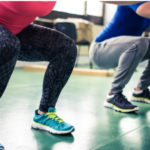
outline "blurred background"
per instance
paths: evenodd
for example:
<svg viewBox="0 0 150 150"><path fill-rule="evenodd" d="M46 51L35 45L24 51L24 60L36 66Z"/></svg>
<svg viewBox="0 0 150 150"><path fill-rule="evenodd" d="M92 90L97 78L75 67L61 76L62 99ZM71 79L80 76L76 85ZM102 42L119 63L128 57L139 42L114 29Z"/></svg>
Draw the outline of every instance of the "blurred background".
<svg viewBox="0 0 150 150"><path fill-rule="evenodd" d="M33 23L55 29L65 33L66 34L73 34L74 29L72 28L68 31L62 31L70 29L60 25L62 24L60 23L69 22L75 24L76 39L73 39L72 35L67 35L69 36L74 40L77 45L78 49L78 54L77 61L75 67L84 68L98 68L89 62L89 49L90 45L94 39L106 24L110 21L114 14L117 7L116 5L105 4L97 1L93 2L94 1L67 1L67 5L64 5L64 1L57 1L55 7L51 13L46 16L42 17L38 17ZM39 64L45 65L49 63L45 62L39 62L33 63L17 61L16 67L22 67L26 65Z"/></svg>
<svg viewBox="0 0 150 150"><path fill-rule="evenodd" d="M81 68L85 68L98 69L98 67L89 62L89 51L90 45L94 39L107 23L110 21L114 14L116 10L117 6L112 4L105 4L101 2L95 1L96 2L90 1L67 1L67 5L64 5L64 1L57 1L57 2L52 12L46 16L42 17L39 17L32 23L36 24L55 29L60 31L72 38L75 42L77 46L78 50L78 54L75 67ZM39 64L43 65L47 65L49 63L45 62L37 62L35 63L17 61L16 67L22 67L26 65ZM73 27L70 28L61 23L65 23L65 22L69 23L73 23L75 26L75 32ZM142 36L144 36L148 37L150 29L147 29L143 34ZM145 62L140 64L140 66L145 66L147 62L145 61ZM76 31L76 37L75 35L74 31L75 33Z"/></svg>
<svg viewBox="0 0 150 150"><path fill-rule="evenodd" d="M150 112L149 105L141 103L136 103L140 108L139 113L133 113L129 114L119 113L103 107L103 103L113 80L114 69L111 75L106 72L105 75L89 76L76 74L71 76L59 98L57 106L58 110L58 115L61 114L61 117L68 121L75 126L76 132L68 136L57 136L45 132L30 130L31 122L34 113L33 110L38 108L39 102L41 98L44 72L34 72L34 69L28 71L21 69L25 66L40 65L44 65L45 69L48 62L27 62L17 61L16 68L12 75L11 79L3 97L1 100L1 107L0 112L1 116L0 133L0 142L9 150L24 150L28 149L33 150L109 150L115 149L124 150L130 149L135 150L149 150L150 144L149 145ZM101 70L98 67L92 64L89 59L89 50L91 43L113 16L118 6L110 4L106 4L96 1L67 1L67 6L64 1L57 1L54 10L46 16L37 18L33 23L60 31L72 38L76 44L78 49L78 54L74 70L89 70L93 73L95 68L97 72ZM124 90L125 95L129 98L144 68L147 62L145 62L140 64L140 66ZM147 29L142 36L149 37L149 29ZM77 69L79 68L89 68L87 69Z"/></svg>

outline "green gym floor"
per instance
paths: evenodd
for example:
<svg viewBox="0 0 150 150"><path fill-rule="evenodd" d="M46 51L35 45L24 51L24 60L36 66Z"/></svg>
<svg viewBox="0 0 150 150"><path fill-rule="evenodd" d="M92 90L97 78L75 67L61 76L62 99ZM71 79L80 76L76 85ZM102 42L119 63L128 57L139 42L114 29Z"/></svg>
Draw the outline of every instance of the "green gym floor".
<svg viewBox="0 0 150 150"><path fill-rule="evenodd" d="M57 105L57 114L67 122L75 126L76 131L71 134L63 136L51 134L45 131L33 130L30 125L34 114L34 110L38 108L42 89L42 82L44 73L42 72L23 71L22 69L15 69L11 78L8 86L3 96L0 100L0 142L4 145L6 150L150 150L150 105L148 104L133 102L138 105L140 109L138 113L123 113L115 112L114 110L102 107L113 78L111 77L100 77L77 75L72 75L60 96ZM138 72L135 72L130 82L126 87L124 92L129 99L132 91L138 80L143 68L138 68Z"/></svg>

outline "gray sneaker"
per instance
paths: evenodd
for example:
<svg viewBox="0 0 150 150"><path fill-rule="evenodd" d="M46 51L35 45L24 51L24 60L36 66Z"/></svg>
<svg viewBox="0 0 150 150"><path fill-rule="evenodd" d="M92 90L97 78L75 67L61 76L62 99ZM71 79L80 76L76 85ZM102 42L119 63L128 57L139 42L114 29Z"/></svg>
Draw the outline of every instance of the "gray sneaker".
<svg viewBox="0 0 150 150"><path fill-rule="evenodd" d="M0 150L5 150L3 146L0 144Z"/></svg>

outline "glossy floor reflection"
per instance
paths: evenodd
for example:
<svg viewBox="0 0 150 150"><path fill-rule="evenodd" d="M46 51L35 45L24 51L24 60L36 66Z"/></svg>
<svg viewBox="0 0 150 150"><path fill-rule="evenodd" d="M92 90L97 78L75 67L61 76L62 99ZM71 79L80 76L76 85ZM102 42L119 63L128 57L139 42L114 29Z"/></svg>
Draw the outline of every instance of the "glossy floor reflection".
<svg viewBox="0 0 150 150"><path fill-rule="evenodd" d="M60 96L57 105L58 115L66 121L75 126L76 130L71 134L63 136L54 135L44 131L34 130L30 127L34 111L38 106L41 95L42 85L42 81L44 73L40 72L23 71L22 69L16 69L13 74L5 93L0 100L0 142L5 146L6 150L117 150L150 150L150 105L141 103L133 103L138 105L140 109L138 113L128 113L130 114L119 113L103 107L103 103L113 78L111 77L94 77L88 76L72 75L69 81ZM129 99L132 92L133 88L137 82L143 68L138 68L138 72L135 73L124 92Z"/></svg>

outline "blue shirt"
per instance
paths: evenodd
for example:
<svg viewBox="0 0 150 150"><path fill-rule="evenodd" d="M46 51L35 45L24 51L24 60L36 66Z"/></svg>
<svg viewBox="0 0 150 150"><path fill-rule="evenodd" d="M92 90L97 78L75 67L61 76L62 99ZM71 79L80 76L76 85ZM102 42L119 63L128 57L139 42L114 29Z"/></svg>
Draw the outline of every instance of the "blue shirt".
<svg viewBox="0 0 150 150"><path fill-rule="evenodd" d="M141 36L144 31L150 26L150 19L142 17L137 14L136 13L136 9L142 4L146 2L142 2L142 3L132 5L124 6L118 6L114 16L110 22L106 25L96 38L95 41L96 42L100 42L113 37L122 36L124 35L129 36Z"/></svg>

